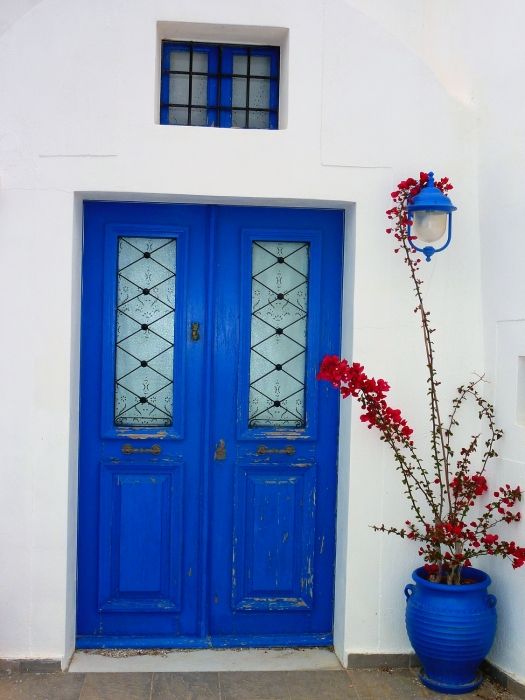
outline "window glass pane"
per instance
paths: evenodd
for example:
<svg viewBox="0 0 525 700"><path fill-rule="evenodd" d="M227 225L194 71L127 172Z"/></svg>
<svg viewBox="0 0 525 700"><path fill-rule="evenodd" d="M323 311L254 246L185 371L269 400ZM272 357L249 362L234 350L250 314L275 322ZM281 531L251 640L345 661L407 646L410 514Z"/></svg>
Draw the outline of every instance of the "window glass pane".
<svg viewBox="0 0 525 700"><path fill-rule="evenodd" d="M118 242L116 333L115 403L114 421L117 426L168 426L172 424L173 408L173 358L176 262L176 240L167 238L119 237Z"/></svg>
<svg viewBox="0 0 525 700"><path fill-rule="evenodd" d="M232 78L232 107L246 107L246 96L247 78Z"/></svg>
<svg viewBox="0 0 525 700"><path fill-rule="evenodd" d="M270 81L265 79L251 79L250 82L249 107L265 108L269 108L270 85Z"/></svg>
<svg viewBox="0 0 525 700"><path fill-rule="evenodd" d="M250 111L248 116L249 122L248 124L249 128L260 129L265 129L269 128L269 113L267 112Z"/></svg>
<svg viewBox="0 0 525 700"><path fill-rule="evenodd" d="M304 402L309 243L299 242L254 241L252 251L252 298L249 407L249 427L305 427L305 411Z"/></svg>
<svg viewBox="0 0 525 700"><path fill-rule="evenodd" d="M256 56L252 55L250 58L250 74L258 76L270 76L270 67L271 65L269 56Z"/></svg>
<svg viewBox="0 0 525 700"><path fill-rule="evenodd" d="M170 106L169 111L169 124L188 125L188 109L185 107L179 107L175 108Z"/></svg>
<svg viewBox="0 0 525 700"><path fill-rule="evenodd" d="M237 128L245 128L246 124L246 111L242 110L232 110L232 127Z"/></svg>
<svg viewBox="0 0 525 700"><path fill-rule="evenodd" d="M233 55L233 73L238 74L247 75L247 55Z"/></svg>
<svg viewBox="0 0 525 700"><path fill-rule="evenodd" d="M196 109L198 108L192 108L191 113L191 125L200 126L207 126L207 110L202 108Z"/></svg>
<svg viewBox="0 0 525 700"><path fill-rule="evenodd" d="M207 76L192 75L192 105L205 106L207 105Z"/></svg>
<svg viewBox="0 0 525 700"><path fill-rule="evenodd" d="M192 68L193 72L199 72L208 73L208 53L201 51L193 51L193 57Z"/></svg>
<svg viewBox="0 0 525 700"><path fill-rule="evenodd" d="M188 104L189 96L189 76L187 75L171 74L169 78L169 100L170 104L177 104L181 105Z"/></svg>
<svg viewBox="0 0 525 700"><path fill-rule="evenodd" d="M190 51L177 51L179 50L170 52L170 64L169 69L173 71L173 70L182 71L189 71L190 55Z"/></svg>

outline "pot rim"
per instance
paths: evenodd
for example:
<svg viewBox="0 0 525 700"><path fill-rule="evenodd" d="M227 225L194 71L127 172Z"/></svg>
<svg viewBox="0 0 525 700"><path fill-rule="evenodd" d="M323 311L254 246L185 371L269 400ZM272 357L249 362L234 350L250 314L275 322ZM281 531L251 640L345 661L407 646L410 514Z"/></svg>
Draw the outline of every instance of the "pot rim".
<svg viewBox="0 0 525 700"><path fill-rule="evenodd" d="M458 584L453 584L449 585L430 581L423 575L425 571L424 567L419 567L412 572L412 577L416 584L435 590L443 591L447 590L455 592L464 593L486 589L491 583L491 578L487 573L479 569L472 567L466 567L468 571L476 573L476 578L480 578L479 582L466 585Z"/></svg>

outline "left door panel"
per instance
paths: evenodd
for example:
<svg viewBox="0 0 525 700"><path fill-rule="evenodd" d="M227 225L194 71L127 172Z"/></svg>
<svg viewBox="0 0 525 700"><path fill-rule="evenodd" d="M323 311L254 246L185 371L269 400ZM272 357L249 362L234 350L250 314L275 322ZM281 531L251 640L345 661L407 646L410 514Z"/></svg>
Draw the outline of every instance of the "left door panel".
<svg viewBox="0 0 525 700"><path fill-rule="evenodd" d="M77 631L80 646L115 643L118 636L171 639L200 634L200 493L202 478L202 415L204 354L202 341L206 286L205 244L207 211L204 207L89 202L85 204L82 304L81 403L78 608Z"/></svg>

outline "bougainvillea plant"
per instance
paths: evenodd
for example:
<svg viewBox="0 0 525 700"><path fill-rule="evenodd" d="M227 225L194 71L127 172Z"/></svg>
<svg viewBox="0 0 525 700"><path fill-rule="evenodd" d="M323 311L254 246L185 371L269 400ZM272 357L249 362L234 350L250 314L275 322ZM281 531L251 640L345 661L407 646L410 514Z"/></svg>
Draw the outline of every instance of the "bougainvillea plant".
<svg viewBox="0 0 525 700"><path fill-rule="evenodd" d="M385 231L395 239L395 253L401 253L408 268L417 301L414 312L420 315L428 371L427 390L430 413L430 463L420 457L412 437L413 431L399 409L390 407L386 399L390 386L385 380L368 377L361 364L327 355L323 360L317 378L328 381L339 390L343 398L354 397L362 408L361 420L370 429L378 429L381 439L393 449L396 464L413 516L400 527L381 525L372 526L377 531L396 535L419 543L419 554L424 558L427 575L431 581L452 584L462 583L462 567L470 566L473 559L487 555L510 558L513 568L520 568L525 562L525 548L501 538L493 530L503 523L509 524L521 520L521 514L516 508L522 497L521 488L504 484L489 492L486 471L489 460L497 455L495 446L503 431L495 425L493 406L479 392L480 377L458 388L448 418L442 418L438 396L438 385L434 357L433 329L430 325L430 315L424 306L419 268L422 260L411 246L409 235L411 222L407 213L407 205L428 183L428 174L421 172L418 180L411 178L401 182L391 195L394 205L386 212L391 224ZM458 425L458 412L468 398L477 404L479 418L487 428L471 436L467 445L456 451L453 445L454 430ZM445 196L452 187L447 177L434 183ZM476 503L483 496L483 504Z"/></svg>

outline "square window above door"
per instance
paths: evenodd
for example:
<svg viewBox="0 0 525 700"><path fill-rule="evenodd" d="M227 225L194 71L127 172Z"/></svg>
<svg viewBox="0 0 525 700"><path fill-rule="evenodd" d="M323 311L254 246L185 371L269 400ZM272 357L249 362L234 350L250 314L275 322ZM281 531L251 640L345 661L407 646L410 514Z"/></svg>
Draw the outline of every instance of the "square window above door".
<svg viewBox="0 0 525 700"><path fill-rule="evenodd" d="M273 46L255 46L162 41L162 54L160 104L160 124L257 129L278 129L280 48Z"/></svg>

